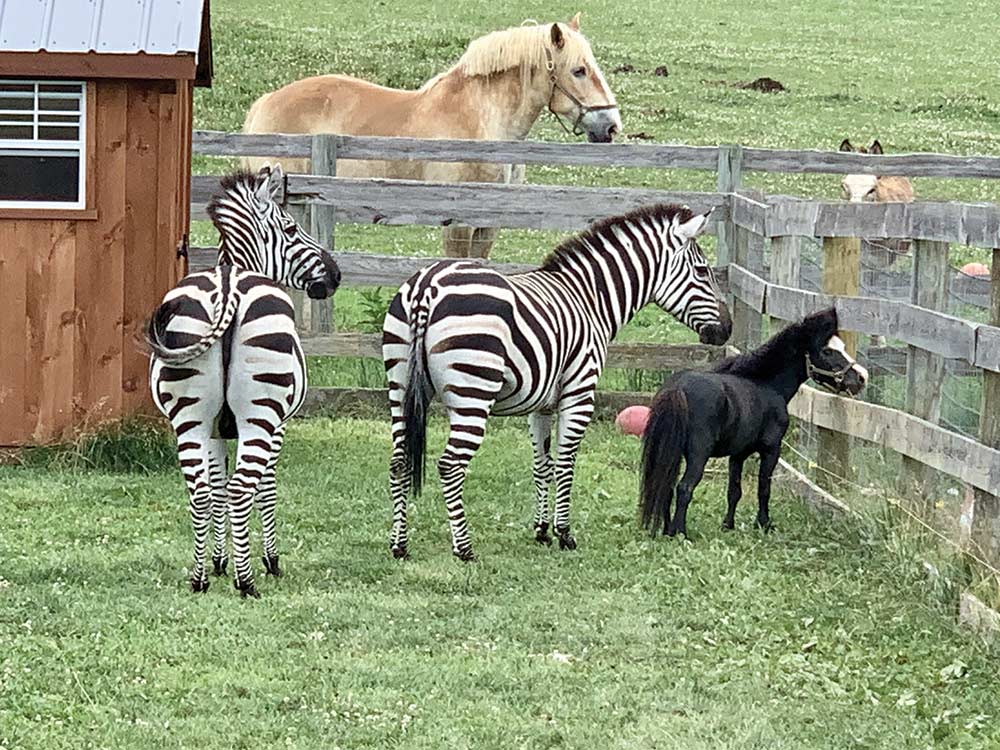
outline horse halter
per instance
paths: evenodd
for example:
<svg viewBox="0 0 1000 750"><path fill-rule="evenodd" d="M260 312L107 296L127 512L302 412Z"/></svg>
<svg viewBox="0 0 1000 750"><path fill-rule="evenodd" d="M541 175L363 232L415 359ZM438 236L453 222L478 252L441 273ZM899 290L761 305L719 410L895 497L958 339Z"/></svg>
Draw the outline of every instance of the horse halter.
<svg viewBox="0 0 1000 750"><path fill-rule="evenodd" d="M551 51L546 45L544 49L546 57L546 68L552 88L548 103L548 108L565 132L573 136L585 135L586 131L580 128L580 124L585 116L591 112L612 109L617 109L617 104L596 105L590 106L583 103L575 96L564 88L558 81L555 71L555 66ZM557 90L576 106L578 110L578 114L572 125L572 129L568 128L563 119L552 107L552 101Z"/></svg>
<svg viewBox="0 0 1000 750"><path fill-rule="evenodd" d="M813 375L820 375L830 378L839 389L842 386L848 372L853 368L855 363L849 362L842 368L838 370L830 370L818 367L813 363L809 354L806 353L807 377L815 379Z"/></svg>

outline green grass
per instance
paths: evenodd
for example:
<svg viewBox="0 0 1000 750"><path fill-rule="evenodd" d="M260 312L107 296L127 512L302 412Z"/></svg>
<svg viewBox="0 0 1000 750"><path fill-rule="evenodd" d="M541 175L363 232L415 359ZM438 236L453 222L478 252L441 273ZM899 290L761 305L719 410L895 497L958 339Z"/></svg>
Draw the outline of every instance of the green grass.
<svg viewBox="0 0 1000 750"><path fill-rule="evenodd" d="M889 546L878 525L817 518L781 491L771 504L778 531L765 537L751 528L753 502L744 501L735 533L722 533L722 464L702 484L691 510L693 544L648 538L634 520L638 442L601 423L591 428L580 456L572 521L581 549L568 554L531 542L530 446L522 420L495 420L469 475L467 505L479 562L468 566L453 559L439 490L434 485L412 509L411 561L394 562L387 551L386 421L346 418L293 424L279 481L279 539L286 578L261 580L262 600L241 601L227 581L215 580L207 595L191 595L185 582L191 542L183 485L176 470L133 473L95 468L82 472L45 466L0 468L0 514L11 522L0 539L0 747L382 747L434 748L509 747L869 748L990 747L1000 742L997 656L953 625L949 605L929 589L912 549ZM442 423L434 420L431 432L432 453L443 444Z"/></svg>

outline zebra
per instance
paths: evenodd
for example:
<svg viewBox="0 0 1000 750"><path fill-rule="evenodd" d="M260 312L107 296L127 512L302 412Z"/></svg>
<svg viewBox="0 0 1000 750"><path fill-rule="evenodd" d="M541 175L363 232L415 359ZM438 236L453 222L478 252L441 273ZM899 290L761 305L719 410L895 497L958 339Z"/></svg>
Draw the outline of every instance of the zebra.
<svg viewBox="0 0 1000 750"><path fill-rule="evenodd" d="M733 327L723 295L695 238L705 227L709 214L696 214L686 207L659 204L601 221L557 247L537 270L508 277L471 262L441 261L416 273L400 289L391 302L383 325L383 357L388 379L391 420L390 492L393 508L390 548L395 558L407 557L407 497L419 495L423 480L428 405L435 394L442 399L450 424L449 439L438 463L455 556L466 561L474 559L462 498L467 467L483 440L487 415L529 415L529 430L534 449L533 472L536 500L534 527L536 541L550 545L548 491L554 479L556 487L553 525L561 549L574 549L577 543L570 532L570 496L577 450L594 411L594 392L612 339L639 309L651 301L698 333L702 343L723 344ZM550 456L553 420L558 415L555 460Z"/></svg>
<svg viewBox="0 0 1000 750"><path fill-rule="evenodd" d="M154 403L170 421L177 436L179 463L188 489L194 536L194 565L189 578L193 592L209 589L204 560L210 516L214 531L214 574L226 575L226 516L230 521L234 562L234 584L243 596L257 597L249 556L248 520L255 497L262 520L265 570L270 575L281 575L275 537L275 468L283 441L286 421L300 408L307 385L305 363L289 298L276 282L307 291L309 298L322 299L334 294L341 276L334 259L274 201L283 184L282 170L265 167L257 173L238 171L221 179L222 192L209 202L208 213L220 235L219 266L186 276L165 297L148 322L147 339L151 351L150 382ZM238 438L234 472L227 480L226 439Z"/></svg>

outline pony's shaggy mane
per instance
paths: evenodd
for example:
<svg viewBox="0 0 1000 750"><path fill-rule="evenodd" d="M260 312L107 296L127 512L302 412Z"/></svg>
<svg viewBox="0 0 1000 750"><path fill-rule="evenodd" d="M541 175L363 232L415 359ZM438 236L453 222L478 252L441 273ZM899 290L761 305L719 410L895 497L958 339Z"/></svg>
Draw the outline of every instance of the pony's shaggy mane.
<svg viewBox="0 0 1000 750"><path fill-rule="evenodd" d="M556 271L561 269L566 261L582 254L594 254L594 247L601 247L600 238L609 234L614 228L628 223L635 224L657 224L668 225L676 218L682 223L690 220L695 214L688 208L673 204L656 204L639 208L622 215L603 219L594 223L578 234L565 240L552 251L544 260L538 270L545 271Z"/></svg>
<svg viewBox="0 0 1000 750"><path fill-rule="evenodd" d="M787 369L789 358L799 357L805 367L804 357L814 339L821 336L823 344L837 332L837 317L834 311L826 310L809 316L802 320L788 326L755 350L747 353L725 358L711 368L710 372L735 375L755 379L768 379Z"/></svg>
<svg viewBox="0 0 1000 750"><path fill-rule="evenodd" d="M547 62L546 49L551 47L550 32L551 24L540 24L515 27L490 33L471 41L453 69L471 77L501 73L514 68L520 68L522 77L529 76L532 69L544 69ZM553 58L577 59L581 56L592 60L592 53L588 43L581 33L572 30L568 25L559 23L565 42L563 49L553 52Z"/></svg>

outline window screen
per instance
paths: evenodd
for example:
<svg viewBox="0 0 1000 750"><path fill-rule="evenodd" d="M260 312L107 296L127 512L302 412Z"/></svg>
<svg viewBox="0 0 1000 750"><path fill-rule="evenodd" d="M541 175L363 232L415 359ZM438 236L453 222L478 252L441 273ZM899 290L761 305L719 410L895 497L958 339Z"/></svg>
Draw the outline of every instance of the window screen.
<svg viewBox="0 0 1000 750"><path fill-rule="evenodd" d="M50 208L81 208L85 206L85 83L69 82L0 80L0 207Z"/></svg>

